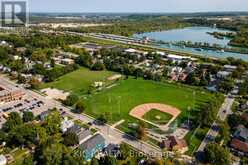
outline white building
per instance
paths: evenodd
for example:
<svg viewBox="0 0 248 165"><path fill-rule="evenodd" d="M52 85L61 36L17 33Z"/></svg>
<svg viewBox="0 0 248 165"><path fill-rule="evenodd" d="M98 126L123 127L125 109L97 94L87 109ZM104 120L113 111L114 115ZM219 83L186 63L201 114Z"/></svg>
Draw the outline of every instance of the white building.
<svg viewBox="0 0 248 165"><path fill-rule="evenodd" d="M191 60L191 57L183 56L176 55L172 54L168 54L170 55L167 55L167 58L172 61L175 62L181 62L183 60Z"/></svg>
<svg viewBox="0 0 248 165"><path fill-rule="evenodd" d="M237 69L237 66L229 65L224 65L224 70L227 71L231 72Z"/></svg>
<svg viewBox="0 0 248 165"><path fill-rule="evenodd" d="M72 120L68 120L66 117L62 122L61 124L61 128L60 126L62 132L64 133L70 128L74 126L74 122Z"/></svg>
<svg viewBox="0 0 248 165"><path fill-rule="evenodd" d="M224 71L220 71L217 73L217 77L220 78L227 78L231 73L232 72Z"/></svg>
<svg viewBox="0 0 248 165"><path fill-rule="evenodd" d="M133 48L129 48L129 49L124 50L124 52L129 53L136 53L134 54L138 53L136 54L147 55L148 53L148 52L134 49Z"/></svg>
<svg viewBox="0 0 248 165"><path fill-rule="evenodd" d="M165 52L157 51L156 54L161 55L159 56L163 57L167 54Z"/></svg>
<svg viewBox="0 0 248 165"><path fill-rule="evenodd" d="M70 65L75 63L76 62L72 59L66 58L61 60L61 64L66 65Z"/></svg>
<svg viewBox="0 0 248 165"><path fill-rule="evenodd" d="M7 163L7 159L4 155L0 155L0 165L6 165Z"/></svg>

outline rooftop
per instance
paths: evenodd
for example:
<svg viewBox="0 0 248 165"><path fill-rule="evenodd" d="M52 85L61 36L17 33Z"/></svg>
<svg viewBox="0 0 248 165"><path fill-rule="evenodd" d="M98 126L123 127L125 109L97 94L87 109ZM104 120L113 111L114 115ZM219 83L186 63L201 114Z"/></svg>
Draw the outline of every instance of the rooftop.
<svg viewBox="0 0 248 165"><path fill-rule="evenodd" d="M98 144L105 144L105 140L102 135L98 134L94 136L89 139L81 144L80 147L82 149L85 151L89 151L92 150L97 147Z"/></svg>

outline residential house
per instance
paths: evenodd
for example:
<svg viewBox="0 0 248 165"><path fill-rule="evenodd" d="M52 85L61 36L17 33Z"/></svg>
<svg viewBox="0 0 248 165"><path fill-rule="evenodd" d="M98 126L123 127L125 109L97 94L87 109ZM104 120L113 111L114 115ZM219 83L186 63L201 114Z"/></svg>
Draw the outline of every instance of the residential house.
<svg viewBox="0 0 248 165"><path fill-rule="evenodd" d="M106 147L105 147L103 152L105 152L103 153L109 156L117 157L121 155L120 146L121 145L115 144L110 144Z"/></svg>
<svg viewBox="0 0 248 165"><path fill-rule="evenodd" d="M74 59L75 60L78 56L79 58L79 55L74 53L68 52L59 51L59 53L54 56L59 57L60 56L64 58Z"/></svg>
<svg viewBox="0 0 248 165"><path fill-rule="evenodd" d="M220 71L217 73L217 77L221 79L225 79L226 78L230 75L231 75L231 72L225 71Z"/></svg>
<svg viewBox="0 0 248 165"><path fill-rule="evenodd" d="M17 50L16 51L21 54L26 53L24 52L28 49L25 47L19 47L15 49Z"/></svg>
<svg viewBox="0 0 248 165"><path fill-rule="evenodd" d="M237 66L229 65L224 65L224 70L230 72L232 72L237 69Z"/></svg>
<svg viewBox="0 0 248 165"><path fill-rule="evenodd" d="M23 58L19 57L21 56L15 55L13 57L14 60L21 60Z"/></svg>
<svg viewBox="0 0 248 165"><path fill-rule="evenodd" d="M39 116L39 117L41 121L45 121L46 117L50 114L50 111L43 111Z"/></svg>
<svg viewBox="0 0 248 165"><path fill-rule="evenodd" d="M100 152L105 148L106 144L105 140L103 136L99 134L96 135L88 139L82 143L79 147L83 152L84 150L84 158L86 161L90 161L94 156L96 153Z"/></svg>
<svg viewBox="0 0 248 165"><path fill-rule="evenodd" d="M9 46L8 42L4 41L1 41L0 44L0 46Z"/></svg>
<svg viewBox="0 0 248 165"><path fill-rule="evenodd" d="M61 64L66 65L70 65L75 63L76 62L72 59L66 58L61 60Z"/></svg>
<svg viewBox="0 0 248 165"><path fill-rule="evenodd" d="M248 156L248 129L246 128L242 125L240 125L235 132L232 141L231 139L230 147L231 145L231 150L237 154L243 156Z"/></svg>
<svg viewBox="0 0 248 165"><path fill-rule="evenodd" d="M161 146L163 148L165 148L171 151L175 151L175 150L180 152L181 153L185 153L188 149L188 147L186 141L183 139L178 139L177 137L173 136L168 136L167 139L162 141Z"/></svg>
<svg viewBox="0 0 248 165"><path fill-rule="evenodd" d="M92 134L90 130L88 129L81 128L80 126L76 125L75 125L71 127L66 131L68 132L75 133L77 135L79 144L81 144L92 136Z"/></svg>
<svg viewBox="0 0 248 165"><path fill-rule="evenodd" d="M60 127L62 132L64 133L70 128L74 126L74 122L72 120L68 120L66 116L65 119L61 122L61 126Z"/></svg>

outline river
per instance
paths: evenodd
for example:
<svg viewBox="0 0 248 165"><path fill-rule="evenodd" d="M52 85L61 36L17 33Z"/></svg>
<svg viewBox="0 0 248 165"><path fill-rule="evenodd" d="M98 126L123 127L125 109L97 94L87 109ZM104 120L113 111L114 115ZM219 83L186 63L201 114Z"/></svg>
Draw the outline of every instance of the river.
<svg viewBox="0 0 248 165"><path fill-rule="evenodd" d="M132 37L139 38L147 37L149 38L157 41L172 42L187 41L196 42L208 43L212 45L213 44L218 44L224 47L228 47L228 44L230 40L226 38L224 39L218 39L213 36L209 34L206 33L209 32L231 32L227 30L213 28L209 27L185 27L187 28L169 30L165 31L149 32L140 34L136 34ZM194 48L184 47L174 46L170 44L160 44L159 47L164 48L165 48L177 51L181 51L195 54L206 57L224 58L231 57L248 61L248 54L235 53L229 52L222 52L214 50L203 50L199 51Z"/></svg>

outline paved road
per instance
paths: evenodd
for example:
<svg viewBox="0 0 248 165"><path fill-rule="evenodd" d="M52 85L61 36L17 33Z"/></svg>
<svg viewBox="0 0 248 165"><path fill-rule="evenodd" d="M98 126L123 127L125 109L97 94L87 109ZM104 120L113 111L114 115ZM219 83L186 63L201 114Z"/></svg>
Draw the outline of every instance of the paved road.
<svg viewBox="0 0 248 165"><path fill-rule="evenodd" d="M212 125L210 129L202 142L197 151L198 152L200 153L203 152L207 144L213 141L217 136L219 132L219 127L216 121L215 121ZM227 115L232 114L232 110L231 110L234 100L233 98L226 97L226 98L223 104L220 109L218 114L218 118L222 121L226 121L225 120L227 116Z"/></svg>
<svg viewBox="0 0 248 165"><path fill-rule="evenodd" d="M157 154L160 158L162 155L162 153L160 149L144 142L138 141L134 139L131 139L129 136L122 132L116 129L109 125L106 125L102 126L93 124L93 126L91 127L97 128L101 134L105 137L108 142L114 143L118 143L125 142L135 148L145 153L146 154ZM95 119L88 116L84 114L78 114L72 113L70 108L66 107L59 102L55 100L51 99L49 99L33 91L25 89L20 86L18 87L23 90L26 94L30 95L38 99L43 101L45 103L46 107L51 108L56 107L57 109L61 109L64 111L75 120L81 120L81 121L86 123L90 122L93 123ZM16 86L16 84L6 78L2 76L0 78L1 80L13 85L14 86Z"/></svg>
<svg viewBox="0 0 248 165"><path fill-rule="evenodd" d="M118 143L124 142L128 144L136 149L142 153L143 153L150 156L157 157L167 156L171 157L175 154L173 152L169 152L165 153L168 155L165 155L160 148L151 145L145 142L135 139L115 128L109 125L104 125L102 126L94 124L93 123L92 127L95 128L103 135L107 142L119 144ZM47 108L48 107L52 107L50 108L56 107L57 109L61 109L66 112L67 115L71 116L75 120L79 120L83 122L88 123L89 122L94 123L95 119L85 114L78 114L72 113L71 108L65 106L59 102L55 100L46 98L46 97L39 94L31 90L28 90L24 88L20 87L23 91L30 95L31 95L36 98L45 102ZM181 158L186 161L190 162L195 159L186 155L182 155ZM0 75L0 79L5 79L3 80L11 84L16 85L16 84L1 76Z"/></svg>

